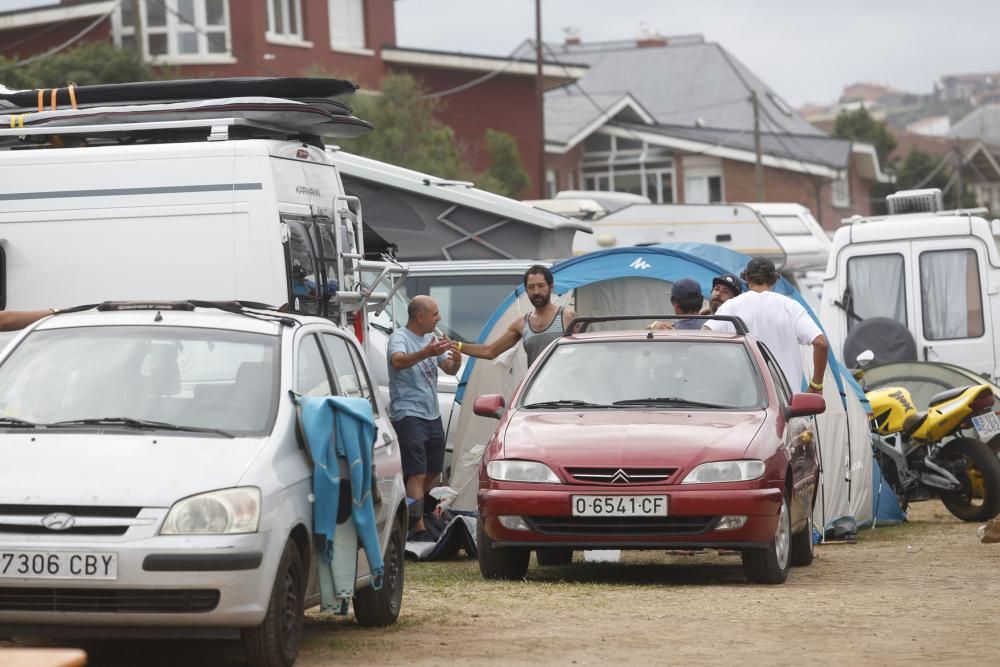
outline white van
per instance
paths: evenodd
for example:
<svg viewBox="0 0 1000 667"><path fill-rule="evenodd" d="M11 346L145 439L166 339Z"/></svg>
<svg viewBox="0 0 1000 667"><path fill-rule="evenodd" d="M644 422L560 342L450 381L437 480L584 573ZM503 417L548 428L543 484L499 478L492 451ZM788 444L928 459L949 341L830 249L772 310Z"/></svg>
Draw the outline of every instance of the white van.
<svg viewBox="0 0 1000 667"><path fill-rule="evenodd" d="M914 354L918 360L956 364L994 380L1000 376L1000 257L994 237L1000 227L1000 221L987 222L978 211L941 211L941 192L937 190L902 191L889 197L890 214L882 217L851 218L836 232L824 278L820 317L835 353L849 365L854 362L847 339L867 320L878 317L906 328L912 337Z"/></svg>

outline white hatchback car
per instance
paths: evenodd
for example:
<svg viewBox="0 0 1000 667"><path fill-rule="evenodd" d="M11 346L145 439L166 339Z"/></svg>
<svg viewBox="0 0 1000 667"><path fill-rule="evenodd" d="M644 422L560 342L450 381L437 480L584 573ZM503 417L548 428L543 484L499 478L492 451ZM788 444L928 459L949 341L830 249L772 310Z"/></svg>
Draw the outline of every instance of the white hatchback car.
<svg viewBox="0 0 1000 667"><path fill-rule="evenodd" d="M225 304L214 306L185 303L115 304L48 317L26 330L0 354L0 607L0 633L14 635L241 635L252 665L288 665L294 662L302 635L303 609L318 603L317 560L312 534L312 464L299 434L296 406L290 392L315 396L335 394L370 398L377 425L375 460L377 524L385 562L384 584L378 592L369 585L367 558L359 551L355 615L362 625L389 625L398 618L403 588L403 555L407 518L401 467L395 435L354 338L327 320Z"/></svg>

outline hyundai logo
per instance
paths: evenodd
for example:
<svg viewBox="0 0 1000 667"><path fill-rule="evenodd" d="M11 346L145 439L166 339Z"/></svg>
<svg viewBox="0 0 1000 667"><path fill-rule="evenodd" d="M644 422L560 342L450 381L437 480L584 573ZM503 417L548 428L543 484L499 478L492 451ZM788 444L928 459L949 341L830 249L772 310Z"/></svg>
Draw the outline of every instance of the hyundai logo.
<svg viewBox="0 0 1000 667"><path fill-rule="evenodd" d="M75 517L65 513L52 513L43 517L41 521L42 526L50 530L57 531L63 531L72 528L75 524Z"/></svg>
<svg viewBox="0 0 1000 667"><path fill-rule="evenodd" d="M613 476L612 475L611 483L616 484L629 484L631 481L629 477L625 471L619 468Z"/></svg>

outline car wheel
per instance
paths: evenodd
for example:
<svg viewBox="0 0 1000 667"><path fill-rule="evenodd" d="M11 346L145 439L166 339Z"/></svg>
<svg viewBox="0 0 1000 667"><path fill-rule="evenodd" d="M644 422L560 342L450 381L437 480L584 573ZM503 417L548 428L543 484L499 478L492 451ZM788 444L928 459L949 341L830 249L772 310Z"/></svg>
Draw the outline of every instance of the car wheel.
<svg viewBox="0 0 1000 667"><path fill-rule="evenodd" d="M553 547L547 548L540 548L536 550L536 558L539 565L544 566L562 566L570 564L573 558L573 550L569 548Z"/></svg>
<svg viewBox="0 0 1000 667"><path fill-rule="evenodd" d="M282 554L273 585L265 617L260 625L242 631L241 635L248 663L256 667L289 667L295 662L303 637L305 570L298 547L294 541L289 539Z"/></svg>
<svg viewBox="0 0 1000 667"><path fill-rule="evenodd" d="M790 516L788 506L787 497L783 494L775 534L768 546L762 549L745 549L742 553L742 557L745 574L751 582L765 584L780 584L786 580L790 565L791 538L790 529Z"/></svg>
<svg viewBox="0 0 1000 667"><path fill-rule="evenodd" d="M386 627L396 622L400 612L403 594L404 572L404 555L405 539L402 519L397 519L394 523L385 552L383 586L376 592L370 585L357 591L353 600L355 616L359 625L366 627Z"/></svg>
<svg viewBox="0 0 1000 667"><path fill-rule="evenodd" d="M482 576L487 579L506 580L519 580L524 579L527 571L530 555L530 550L522 547L493 548L493 543L486 534L483 525L485 518L481 515L477 525L477 542L478 560Z"/></svg>
<svg viewBox="0 0 1000 667"><path fill-rule="evenodd" d="M815 546L813 536L813 521L811 515L806 524L805 528L791 537L791 552L790 557L792 566L809 566L813 562L815 555Z"/></svg>

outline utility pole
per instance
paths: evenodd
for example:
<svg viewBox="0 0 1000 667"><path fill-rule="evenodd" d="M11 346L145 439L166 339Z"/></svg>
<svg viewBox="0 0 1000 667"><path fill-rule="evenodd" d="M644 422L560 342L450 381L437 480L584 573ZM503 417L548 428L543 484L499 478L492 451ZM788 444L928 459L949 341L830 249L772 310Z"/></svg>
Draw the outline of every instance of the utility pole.
<svg viewBox="0 0 1000 667"><path fill-rule="evenodd" d="M764 177L762 159L761 137L760 126L759 101L757 91L753 90L751 95L751 99L753 111L754 131L754 141L756 161L755 162L755 180L756 202L764 202Z"/></svg>
<svg viewBox="0 0 1000 667"><path fill-rule="evenodd" d="M143 29L143 23L141 9L142 0L131 0L133 19L135 48L141 60L145 60L145 49Z"/></svg>
<svg viewBox="0 0 1000 667"><path fill-rule="evenodd" d="M544 105L543 66L543 50L541 20L541 0L535 0L536 41L536 96L538 103L538 126L539 130L538 163L538 198L543 199L548 198L545 189L546 180L545 157Z"/></svg>

